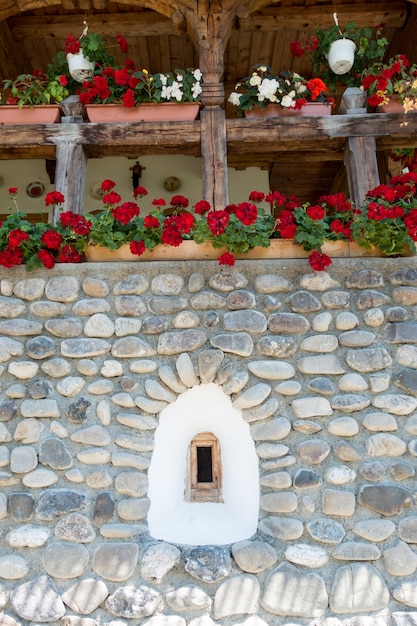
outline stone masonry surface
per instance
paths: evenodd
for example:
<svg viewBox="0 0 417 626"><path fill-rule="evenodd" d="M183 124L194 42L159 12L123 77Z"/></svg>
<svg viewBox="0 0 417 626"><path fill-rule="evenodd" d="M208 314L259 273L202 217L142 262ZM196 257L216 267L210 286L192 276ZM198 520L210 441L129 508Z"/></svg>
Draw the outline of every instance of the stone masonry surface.
<svg viewBox="0 0 417 626"><path fill-rule="evenodd" d="M305 261L239 261L234 268L219 268L216 262L136 263L64 265L27 274L24 268L0 271L0 626L38 625L83 626L145 624L149 626L271 626L289 624L320 626L413 626L417 624L417 493L415 486L417 451L417 259L336 259L327 272L311 273ZM258 529L254 536L226 547L174 545L153 539L147 529L148 477L159 413L184 391L200 383L219 384L250 427L259 461L260 501Z"/></svg>

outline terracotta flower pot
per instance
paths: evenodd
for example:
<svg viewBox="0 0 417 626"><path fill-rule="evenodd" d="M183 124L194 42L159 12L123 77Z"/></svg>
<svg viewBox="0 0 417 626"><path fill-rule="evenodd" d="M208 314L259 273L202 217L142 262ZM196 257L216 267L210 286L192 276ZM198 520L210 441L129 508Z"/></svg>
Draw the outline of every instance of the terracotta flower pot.
<svg viewBox="0 0 417 626"><path fill-rule="evenodd" d="M149 121L154 122L177 121L191 121L197 119L201 104L198 102L188 102L184 103L170 102L164 103L144 103L132 108L128 108L120 104L96 104L86 105L85 108L90 122L138 122Z"/></svg>
<svg viewBox="0 0 417 626"><path fill-rule="evenodd" d="M250 111L244 111L245 118L249 119L254 118L284 117L291 116L316 116L331 115L331 103L313 102L309 102L300 109L283 108L275 104L269 104L265 110L258 106L254 106Z"/></svg>
<svg viewBox="0 0 417 626"><path fill-rule="evenodd" d="M383 104L377 107L377 112L390 113L404 113L404 108L399 96L392 96L386 104Z"/></svg>
<svg viewBox="0 0 417 626"><path fill-rule="evenodd" d="M59 121L61 111L59 105L36 105L32 107L24 105L21 109L16 105L5 105L0 107L0 124L47 124Z"/></svg>
<svg viewBox="0 0 417 626"><path fill-rule="evenodd" d="M259 106L253 106L251 110L244 110L244 117L249 119L256 118L284 117L289 116L301 116L301 109L283 108L277 104L269 104L264 110Z"/></svg>

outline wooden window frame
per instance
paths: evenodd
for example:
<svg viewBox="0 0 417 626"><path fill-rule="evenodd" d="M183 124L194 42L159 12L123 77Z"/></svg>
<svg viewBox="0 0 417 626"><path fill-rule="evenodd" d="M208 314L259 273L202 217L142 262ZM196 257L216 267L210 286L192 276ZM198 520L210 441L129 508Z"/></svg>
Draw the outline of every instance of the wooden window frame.
<svg viewBox="0 0 417 626"><path fill-rule="evenodd" d="M222 473L220 443L213 433L207 432L203 432L195 436L190 443L188 452L187 467L187 473L185 493L185 501L190 502L215 502L219 503L223 502L222 495ZM212 482L198 482L198 448L207 447L211 448L212 478Z"/></svg>

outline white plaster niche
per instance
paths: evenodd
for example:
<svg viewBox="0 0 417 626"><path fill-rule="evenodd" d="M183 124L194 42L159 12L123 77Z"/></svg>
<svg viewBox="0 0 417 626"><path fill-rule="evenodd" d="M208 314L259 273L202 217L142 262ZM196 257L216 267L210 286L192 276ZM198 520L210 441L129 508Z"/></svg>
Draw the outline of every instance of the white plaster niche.
<svg viewBox="0 0 417 626"><path fill-rule="evenodd" d="M154 450L148 474L150 506L148 517L149 531L153 538L180 544L197 545L223 545L249 538L257 531L259 507L259 477L258 460L253 439L250 434L249 426L244 420L240 411L234 408L230 399L218 385L212 383L196 386L179 395L176 401L161 412L158 426L155 432ZM219 441L220 449L222 502L188 502L185 494L188 473L190 444L198 434L210 432Z"/></svg>

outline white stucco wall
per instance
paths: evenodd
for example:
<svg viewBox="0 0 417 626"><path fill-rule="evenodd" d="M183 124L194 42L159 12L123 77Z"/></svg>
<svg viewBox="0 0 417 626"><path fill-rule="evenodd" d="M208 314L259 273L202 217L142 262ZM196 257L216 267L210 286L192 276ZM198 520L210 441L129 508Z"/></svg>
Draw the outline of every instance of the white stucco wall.
<svg viewBox="0 0 417 626"><path fill-rule="evenodd" d="M148 518L150 534L155 538L177 543L193 545L213 544L222 545L251 537L257 531L259 504L259 482L258 461L248 424L243 420L240 411L233 408L230 398L214 383L194 387L178 397L176 401L161 413L159 425L155 434L155 446L149 471L149 488L148 493L151 503ZM223 479L223 503L191 503L183 501L187 463L187 455L190 442L199 432L212 432L220 442Z"/></svg>

